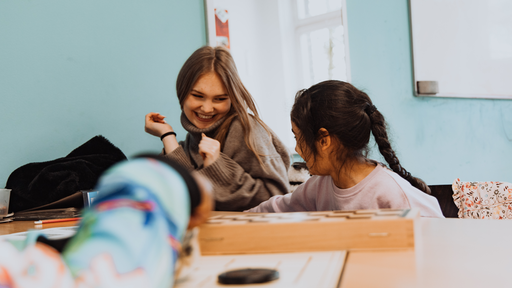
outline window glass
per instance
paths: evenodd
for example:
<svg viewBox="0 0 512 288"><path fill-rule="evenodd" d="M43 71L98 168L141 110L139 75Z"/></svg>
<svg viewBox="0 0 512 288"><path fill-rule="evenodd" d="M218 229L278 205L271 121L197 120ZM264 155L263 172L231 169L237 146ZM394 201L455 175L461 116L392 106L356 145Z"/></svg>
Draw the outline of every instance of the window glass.
<svg viewBox="0 0 512 288"><path fill-rule="evenodd" d="M343 40L343 29L341 24L337 26L319 29L304 33L300 35L301 59L303 74L304 87L308 87L314 84L322 81L335 79L340 80L347 81L344 45Z"/></svg>
<svg viewBox="0 0 512 288"><path fill-rule="evenodd" d="M323 14L334 11L342 9L342 4L340 0L297 0L296 6L297 4L298 19L302 19Z"/></svg>

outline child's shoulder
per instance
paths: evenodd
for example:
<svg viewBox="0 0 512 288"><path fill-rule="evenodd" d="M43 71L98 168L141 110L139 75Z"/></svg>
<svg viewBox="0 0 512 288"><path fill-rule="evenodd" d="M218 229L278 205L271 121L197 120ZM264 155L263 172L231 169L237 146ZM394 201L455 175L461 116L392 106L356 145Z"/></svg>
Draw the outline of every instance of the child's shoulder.
<svg viewBox="0 0 512 288"><path fill-rule="evenodd" d="M398 184L405 195L411 207L415 208L419 208L421 212L421 216L432 217L444 218L438 202L436 198L422 191L415 187L405 179L396 173L388 169L385 169L385 172Z"/></svg>
<svg viewBox="0 0 512 288"><path fill-rule="evenodd" d="M364 180L364 189L372 191L373 195L376 197L404 197L407 189L411 188L416 189L411 185L404 179L384 165L384 164L376 162L376 166L374 170Z"/></svg>
<svg viewBox="0 0 512 288"><path fill-rule="evenodd" d="M297 190L315 191L315 193L319 191L329 190L332 185L332 177L328 175L313 175L305 182L299 186L296 190L299 191Z"/></svg>
<svg viewBox="0 0 512 288"><path fill-rule="evenodd" d="M382 170L383 172L389 180L395 182L398 186L402 187L402 189L411 187L412 188L416 189L405 179L395 172L386 166L382 165Z"/></svg>
<svg viewBox="0 0 512 288"><path fill-rule="evenodd" d="M398 174L386 166L380 163L376 166L382 171L379 171L381 175L381 179L389 185L393 185L398 187L404 192L408 189L417 189L411 185L408 181L403 178Z"/></svg>
<svg viewBox="0 0 512 288"><path fill-rule="evenodd" d="M394 181L399 188L405 193L408 198L411 198L411 195L413 195L417 198L434 198L433 196L429 195L426 193L413 186L410 182L405 179L398 174L386 167L382 170L388 175L389 180Z"/></svg>

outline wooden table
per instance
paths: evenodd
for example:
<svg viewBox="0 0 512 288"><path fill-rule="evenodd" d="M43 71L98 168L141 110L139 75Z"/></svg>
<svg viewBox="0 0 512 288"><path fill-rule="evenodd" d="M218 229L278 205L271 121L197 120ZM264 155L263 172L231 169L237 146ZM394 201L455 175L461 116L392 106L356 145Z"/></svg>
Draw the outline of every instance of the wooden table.
<svg viewBox="0 0 512 288"><path fill-rule="evenodd" d="M512 271L512 221L502 220L431 219L422 218L418 220L416 227L416 246L414 250L390 250L350 251L343 272L340 288L389 287L479 287L508 287L511 280L510 275ZM37 229L32 221L15 221L8 223L0 224L0 235L25 231L29 229ZM75 221L45 225L41 228L63 227L76 225Z"/></svg>
<svg viewBox="0 0 512 288"><path fill-rule="evenodd" d="M512 221L502 220L438 219L428 219L422 218L417 222L416 245L415 250L375 251L350 251L340 286L344 288L355 287L491 287L510 287L512 268Z"/></svg>

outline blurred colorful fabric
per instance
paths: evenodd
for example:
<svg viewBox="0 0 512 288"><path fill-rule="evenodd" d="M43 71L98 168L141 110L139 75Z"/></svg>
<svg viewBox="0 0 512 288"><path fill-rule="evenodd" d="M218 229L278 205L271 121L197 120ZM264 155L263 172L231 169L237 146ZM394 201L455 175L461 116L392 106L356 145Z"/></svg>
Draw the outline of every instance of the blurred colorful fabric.
<svg viewBox="0 0 512 288"><path fill-rule="evenodd" d="M84 212L77 234L67 243L61 254L50 246L36 241L43 233L34 229L23 242L0 241L0 287L143 287L172 287L174 280L174 267L180 248L180 243L188 225L190 210L187 186L180 174L168 165L156 160L142 158L124 162L109 169L100 179L96 188L100 193L91 207Z"/></svg>

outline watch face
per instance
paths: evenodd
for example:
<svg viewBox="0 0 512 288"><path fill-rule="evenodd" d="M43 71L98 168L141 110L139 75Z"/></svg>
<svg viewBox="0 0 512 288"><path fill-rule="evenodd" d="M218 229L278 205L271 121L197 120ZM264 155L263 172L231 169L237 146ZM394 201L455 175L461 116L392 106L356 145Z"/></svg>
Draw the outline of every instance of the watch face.
<svg viewBox="0 0 512 288"><path fill-rule="evenodd" d="M250 268L242 269L228 271L223 273L218 276L219 283L224 284L244 284L263 283L275 280L279 278L279 272L273 269L257 268L256 269Z"/></svg>

